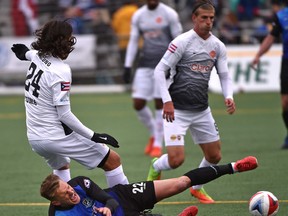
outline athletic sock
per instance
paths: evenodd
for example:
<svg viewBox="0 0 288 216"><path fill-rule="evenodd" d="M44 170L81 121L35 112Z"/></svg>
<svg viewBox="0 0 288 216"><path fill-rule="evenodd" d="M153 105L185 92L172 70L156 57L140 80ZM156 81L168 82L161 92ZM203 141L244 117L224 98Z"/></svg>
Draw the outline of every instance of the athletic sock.
<svg viewBox="0 0 288 216"><path fill-rule="evenodd" d="M155 121L150 108L147 106L144 107L144 108L138 111L137 112L137 116L140 121L146 126L149 131L151 136L154 136L154 133Z"/></svg>
<svg viewBox="0 0 288 216"><path fill-rule="evenodd" d="M171 170L172 169L169 164L168 158L168 154L163 154L160 158L155 161L153 165L154 169L158 172L167 170Z"/></svg>
<svg viewBox="0 0 288 216"><path fill-rule="evenodd" d="M163 124L162 109L157 109L155 112L155 126L154 130L155 130L154 132L155 136L154 147L157 147L162 148L163 138L164 134L163 129Z"/></svg>
<svg viewBox="0 0 288 216"><path fill-rule="evenodd" d="M54 174L60 177L63 181L67 182L71 179L70 170L71 169L66 169L62 170L53 170L53 174Z"/></svg>
<svg viewBox="0 0 288 216"><path fill-rule="evenodd" d="M223 175L229 174L233 174L233 169L230 163L226 165L212 166L207 167L197 168L188 172L183 175L186 176L191 179L191 186L195 185L204 184L209 182L222 176Z"/></svg>
<svg viewBox="0 0 288 216"><path fill-rule="evenodd" d="M215 166L218 164L214 164L207 161L205 157L204 156L199 166L199 168L207 167L211 166ZM193 186L193 189L198 190L202 188L204 186L201 184L199 185L197 185Z"/></svg>
<svg viewBox="0 0 288 216"><path fill-rule="evenodd" d="M287 133L288 135L288 111L283 111L282 113L282 117L286 127Z"/></svg>
<svg viewBox="0 0 288 216"><path fill-rule="evenodd" d="M120 166L110 171L105 171L105 174L107 182L108 187L112 187L118 184L129 184L128 180L123 171L123 168L121 164Z"/></svg>

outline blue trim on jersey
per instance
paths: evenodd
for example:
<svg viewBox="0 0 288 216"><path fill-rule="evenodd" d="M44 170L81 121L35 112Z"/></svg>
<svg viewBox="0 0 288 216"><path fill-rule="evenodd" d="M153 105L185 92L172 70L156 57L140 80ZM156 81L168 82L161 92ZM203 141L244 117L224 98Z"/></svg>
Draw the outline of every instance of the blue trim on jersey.
<svg viewBox="0 0 288 216"><path fill-rule="evenodd" d="M277 14L278 19L281 26L282 32L283 50L283 56L286 60L288 57L288 7L287 7L282 10L280 10Z"/></svg>
<svg viewBox="0 0 288 216"><path fill-rule="evenodd" d="M102 203L92 199L86 194L85 190L82 189L81 186L77 185L76 187L73 187L76 192L79 196L80 198L80 202L72 208L68 210L55 210L55 216L103 216L102 214L98 213L97 214L95 209L94 211L94 208L98 207L102 207L106 206ZM121 206L119 205L116 210L112 215L113 216L125 216L124 212ZM118 197L114 192L110 191L108 193L119 202L119 198Z"/></svg>

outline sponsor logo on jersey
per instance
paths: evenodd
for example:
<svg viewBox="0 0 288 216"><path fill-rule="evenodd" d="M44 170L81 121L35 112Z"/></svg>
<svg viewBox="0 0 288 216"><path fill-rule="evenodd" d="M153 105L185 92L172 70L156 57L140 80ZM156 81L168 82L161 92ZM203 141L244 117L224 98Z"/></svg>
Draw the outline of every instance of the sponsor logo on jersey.
<svg viewBox="0 0 288 216"><path fill-rule="evenodd" d="M70 89L70 82L61 82L61 91L69 91Z"/></svg>
<svg viewBox="0 0 288 216"><path fill-rule="evenodd" d="M177 47L177 46L171 43L168 49L171 53L174 53L176 51Z"/></svg>
<svg viewBox="0 0 288 216"><path fill-rule="evenodd" d="M211 61L207 62L208 63L204 62L207 64L201 63L195 63L191 64L190 69L193 71L197 72L201 72L203 73L212 71L214 65L215 64Z"/></svg>
<svg viewBox="0 0 288 216"><path fill-rule="evenodd" d="M173 141L177 140L181 140L181 135L171 135L170 139Z"/></svg>
<svg viewBox="0 0 288 216"><path fill-rule="evenodd" d="M85 198L82 202L83 205L87 208L88 208L92 207L93 203L93 200L88 198Z"/></svg>

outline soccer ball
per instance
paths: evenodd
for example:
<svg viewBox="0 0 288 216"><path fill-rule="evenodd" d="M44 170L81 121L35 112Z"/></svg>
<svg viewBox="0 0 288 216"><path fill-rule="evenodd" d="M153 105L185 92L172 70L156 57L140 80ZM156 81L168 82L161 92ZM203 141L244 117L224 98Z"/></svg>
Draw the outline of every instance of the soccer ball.
<svg viewBox="0 0 288 216"><path fill-rule="evenodd" d="M279 204L278 200L275 195L270 192L266 191L259 191L250 198L249 203L249 211L251 215L256 216L275 216L277 213L279 209Z"/></svg>

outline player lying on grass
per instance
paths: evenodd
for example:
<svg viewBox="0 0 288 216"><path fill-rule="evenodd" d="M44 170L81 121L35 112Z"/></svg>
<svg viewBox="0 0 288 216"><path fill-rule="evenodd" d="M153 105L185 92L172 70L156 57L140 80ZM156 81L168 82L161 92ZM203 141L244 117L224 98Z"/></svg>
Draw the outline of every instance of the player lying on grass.
<svg viewBox="0 0 288 216"><path fill-rule="evenodd" d="M189 171L181 177L161 180L147 181L140 182L124 185L117 185L111 188L106 189L102 189L95 183L87 177L79 176L72 179L67 183L61 180L57 175L51 174L43 181L40 190L41 196L51 201L49 211L49 216L55 216L76 215L83 216L87 215L126 216L132 216L139 215L147 209L152 209L156 203L164 199L180 193L194 185L200 184L204 184L217 178L223 175L252 170L258 166L257 160L254 156L249 156L236 162L230 163L226 165L221 165L199 168ZM198 211L197 207L191 206L178 215L181 216L192 216L196 215Z"/></svg>

